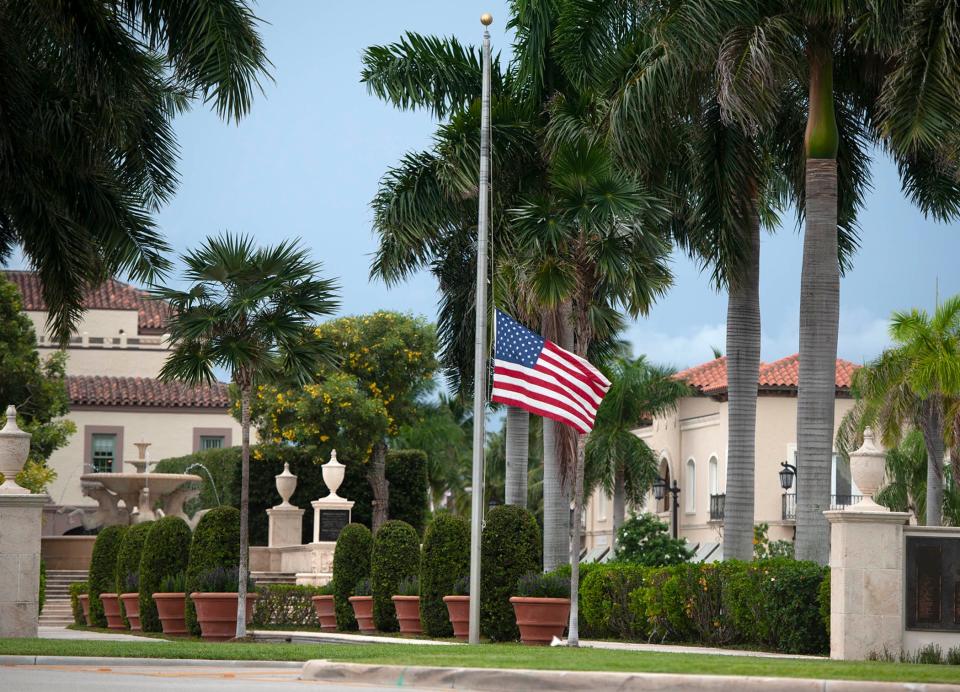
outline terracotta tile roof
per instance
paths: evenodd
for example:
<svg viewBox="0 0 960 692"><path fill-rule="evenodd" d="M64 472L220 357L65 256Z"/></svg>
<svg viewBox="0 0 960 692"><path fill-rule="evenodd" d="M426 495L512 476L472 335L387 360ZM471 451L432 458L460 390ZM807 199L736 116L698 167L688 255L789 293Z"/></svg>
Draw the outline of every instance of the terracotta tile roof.
<svg viewBox="0 0 960 692"><path fill-rule="evenodd" d="M679 372L674 377L684 380L705 395L717 395L727 392L727 369L726 356ZM799 377L799 354L795 354L770 363L760 363L758 375L758 391L797 390ZM853 373L859 366L849 361L837 358L836 367L836 386L838 390L846 391L850 389Z"/></svg>
<svg viewBox="0 0 960 692"><path fill-rule="evenodd" d="M66 380L71 405L114 407L125 406L148 407L201 408L228 409L230 402L227 384L221 383L210 385L192 386L177 382L164 382L151 378L94 376L68 376Z"/></svg>
<svg viewBox="0 0 960 692"><path fill-rule="evenodd" d="M139 315L138 322L140 331L162 331L171 311L165 302L151 300L146 292L114 279L110 279L100 286L89 291L84 299L84 307L88 309L137 310ZM5 278L16 285L22 297L25 311L43 311L47 309L42 293L42 286L36 273L31 271L2 271Z"/></svg>

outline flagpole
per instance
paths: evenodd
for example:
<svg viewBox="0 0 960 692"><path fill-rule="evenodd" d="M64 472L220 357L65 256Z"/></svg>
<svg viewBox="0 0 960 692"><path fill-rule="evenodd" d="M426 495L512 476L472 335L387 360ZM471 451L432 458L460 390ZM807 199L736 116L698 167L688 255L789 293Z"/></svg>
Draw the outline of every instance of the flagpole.
<svg viewBox="0 0 960 692"><path fill-rule="evenodd" d="M470 579L469 624L469 644L479 644L480 606L480 551L484 493L484 459L487 364L486 334L487 330L487 262L489 225L490 141L490 36L487 27L494 21L490 14L483 14L480 21L484 26L482 49L482 83L479 200L476 289L474 388L472 480Z"/></svg>

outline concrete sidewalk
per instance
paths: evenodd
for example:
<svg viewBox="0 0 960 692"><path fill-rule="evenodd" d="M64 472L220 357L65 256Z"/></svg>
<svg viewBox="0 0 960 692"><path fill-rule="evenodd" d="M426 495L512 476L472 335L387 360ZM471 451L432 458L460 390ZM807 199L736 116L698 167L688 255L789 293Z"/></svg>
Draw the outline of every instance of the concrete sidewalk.
<svg viewBox="0 0 960 692"><path fill-rule="evenodd" d="M459 641L410 638L370 635L350 633L285 630L251 630L247 632L255 641L318 644L406 644L430 646L458 646L463 644Z"/></svg>
<svg viewBox="0 0 960 692"><path fill-rule="evenodd" d="M140 636L133 634L100 632L72 630L65 627L49 626L41 626L38 630L38 638L45 639L85 640L120 641L160 643L167 643L165 639Z"/></svg>

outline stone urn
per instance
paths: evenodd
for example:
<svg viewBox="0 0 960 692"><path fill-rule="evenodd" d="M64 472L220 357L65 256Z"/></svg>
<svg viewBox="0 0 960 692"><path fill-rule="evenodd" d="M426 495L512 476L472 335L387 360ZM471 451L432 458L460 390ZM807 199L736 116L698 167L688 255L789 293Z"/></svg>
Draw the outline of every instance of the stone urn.
<svg viewBox="0 0 960 692"><path fill-rule="evenodd" d="M277 490L282 500L281 504L276 507L281 508L287 508L296 509L289 501L297 486L297 476L291 473L289 468L289 464L285 461L283 472L275 476L275 482Z"/></svg>
<svg viewBox="0 0 960 692"><path fill-rule="evenodd" d="M185 592L160 592L152 594L164 635L184 636L189 634L185 621Z"/></svg>
<svg viewBox="0 0 960 692"><path fill-rule="evenodd" d="M564 598L524 597L514 596L509 599L514 609L517 625L519 629L522 643L526 645L549 645L554 637L561 638L567 626L570 612L570 599Z"/></svg>
<svg viewBox="0 0 960 692"><path fill-rule="evenodd" d="M141 631L141 625L139 615L139 592L120 593L118 597L123 606L123 611L130 625L130 631Z"/></svg>
<svg viewBox="0 0 960 692"><path fill-rule="evenodd" d="M324 482L330 493L324 500L333 500L344 499L337 496L337 491L344 480L345 466L337 461L336 450L332 450L330 460L321 467Z"/></svg>
<svg viewBox="0 0 960 692"><path fill-rule="evenodd" d="M865 497L853 507L857 511L890 511L877 503L872 499L883 484L885 474L886 456L886 451L875 443L873 431L870 427L866 427L863 434L864 440L863 445L849 455L851 474L853 481Z"/></svg>
<svg viewBox="0 0 960 692"><path fill-rule="evenodd" d="M419 596L411 595L394 595L392 597L401 634L414 635L418 635L422 634L422 630L420 616L420 600Z"/></svg>
<svg viewBox="0 0 960 692"><path fill-rule="evenodd" d="M449 595L442 598L447 607L449 619L452 625L455 637L466 642L469 638L469 611L470 597L467 595Z"/></svg>
<svg viewBox="0 0 960 692"><path fill-rule="evenodd" d="M334 596L327 594L313 596L311 600L321 626L321 631L332 632L337 630L336 617Z"/></svg>
<svg viewBox="0 0 960 692"><path fill-rule="evenodd" d="M78 596L78 600L81 606L83 614L84 622L84 626L90 626L91 624L89 612L89 596L86 594L82 594Z"/></svg>
<svg viewBox="0 0 960 692"><path fill-rule="evenodd" d="M225 641L235 638L236 634L238 601L238 592L195 592L190 594L196 610L196 617L201 629L201 635L204 640L215 641ZM252 622L253 606L258 594L247 594L245 608L247 623Z"/></svg>
<svg viewBox="0 0 960 692"><path fill-rule="evenodd" d="M10 404L6 410L6 424L0 431L0 472L4 477L4 481L0 486L0 494L30 494L30 491L18 485L15 480L16 475L21 471L29 453L31 435L19 429L16 420L16 407Z"/></svg>
<svg viewBox="0 0 960 692"><path fill-rule="evenodd" d="M123 630L127 629L124 623L120 607L119 594L110 592L112 593L100 593L100 599L103 606L103 610L107 623L107 628L113 630Z"/></svg>
<svg viewBox="0 0 960 692"><path fill-rule="evenodd" d="M376 632L376 628L373 622L373 596L363 595L361 596L350 596L348 600L353 608L354 614L358 624L359 631L366 634Z"/></svg>

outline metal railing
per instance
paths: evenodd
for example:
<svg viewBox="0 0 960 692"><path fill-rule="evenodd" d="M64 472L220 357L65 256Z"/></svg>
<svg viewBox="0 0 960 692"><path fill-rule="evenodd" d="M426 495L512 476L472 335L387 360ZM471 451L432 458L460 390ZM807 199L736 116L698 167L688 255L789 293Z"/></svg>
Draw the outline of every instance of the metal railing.
<svg viewBox="0 0 960 692"><path fill-rule="evenodd" d="M725 494L710 494L710 521L716 521L723 520L724 516Z"/></svg>
<svg viewBox="0 0 960 692"><path fill-rule="evenodd" d="M835 494L831 496L830 509L843 509L849 506L854 505L862 500L864 496L857 494ZM796 493L784 493L782 496L782 519L785 521L796 521Z"/></svg>

